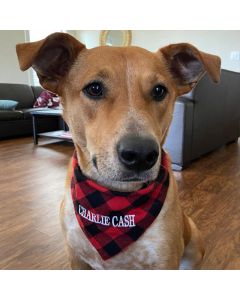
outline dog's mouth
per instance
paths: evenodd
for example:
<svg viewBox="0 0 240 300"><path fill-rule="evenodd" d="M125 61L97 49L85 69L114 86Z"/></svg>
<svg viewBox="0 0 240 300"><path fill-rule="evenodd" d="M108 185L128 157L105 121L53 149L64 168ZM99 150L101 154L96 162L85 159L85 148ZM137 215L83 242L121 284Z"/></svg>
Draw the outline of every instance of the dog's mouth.
<svg viewBox="0 0 240 300"><path fill-rule="evenodd" d="M123 182L141 183L145 183L154 180L156 176L154 176L153 172L148 172L145 174L146 173L135 175L137 174L135 174L131 176L123 174L123 175L118 178L117 177L114 181L122 182L125 183Z"/></svg>
<svg viewBox="0 0 240 300"><path fill-rule="evenodd" d="M142 182L143 180L143 179L136 177L132 177L134 178L128 178L120 180L118 181L123 182Z"/></svg>
<svg viewBox="0 0 240 300"><path fill-rule="evenodd" d="M116 172L119 174L113 174L113 176L111 176L108 171L107 174L104 172L102 172L101 168L99 168L96 157L93 157L92 162L92 164L94 167L99 176L100 177L108 181L123 183L142 183L142 184L153 181L156 178L157 174L156 170L149 170L141 172L128 171L124 171Z"/></svg>
<svg viewBox="0 0 240 300"><path fill-rule="evenodd" d="M102 169L98 162L95 155L92 159L92 164L99 177L104 180L113 182L126 183L139 183L144 184L155 180L158 174L158 169L160 168L156 165L152 168L148 170L142 171L124 170L120 168L119 170L115 170L115 172L111 172L108 168L104 168Z"/></svg>

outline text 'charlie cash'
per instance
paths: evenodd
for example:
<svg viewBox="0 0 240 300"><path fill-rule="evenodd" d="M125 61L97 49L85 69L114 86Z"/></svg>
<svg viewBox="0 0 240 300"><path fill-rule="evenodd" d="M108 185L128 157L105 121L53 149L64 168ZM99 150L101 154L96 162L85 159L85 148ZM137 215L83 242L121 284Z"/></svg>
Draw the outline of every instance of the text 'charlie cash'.
<svg viewBox="0 0 240 300"><path fill-rule="evenodd" d="M88 220L94 223L95 223L107 226L120 227L134 227L135 225L135 215L130 215L118 216L116 215L111 217L97 214L95 214L89 210L88 210L79 204L78 209L78 211L79 215Z"/></svg>

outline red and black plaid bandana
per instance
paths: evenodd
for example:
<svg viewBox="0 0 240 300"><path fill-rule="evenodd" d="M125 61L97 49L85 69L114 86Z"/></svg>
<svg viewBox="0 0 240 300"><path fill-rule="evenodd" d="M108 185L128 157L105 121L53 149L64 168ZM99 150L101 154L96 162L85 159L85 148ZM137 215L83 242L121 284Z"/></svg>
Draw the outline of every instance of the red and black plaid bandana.
<svg viewBox="0 0 240 300"><path fill-rule="evenodd" d="M83 175L79 167L77 160L76 152L74 152L73 159L73 174L71 184L71 192L76 216L79 224L88 239L104 260L108 259L117 254L139 238L153 222L160 212L167 194L169 184L168 163L166 154L162 150L162 159L160 171L157 179L146 187L134 192L118 192L109 190L87 178Z"/></svg>

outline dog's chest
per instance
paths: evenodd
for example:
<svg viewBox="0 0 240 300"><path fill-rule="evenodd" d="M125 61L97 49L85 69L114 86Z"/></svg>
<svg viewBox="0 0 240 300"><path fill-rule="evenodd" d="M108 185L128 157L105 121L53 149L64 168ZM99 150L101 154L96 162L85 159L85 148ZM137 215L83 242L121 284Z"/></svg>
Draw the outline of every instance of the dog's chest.
<svg viewBox="0 0 240 300"><path fill-rule="evenodd" d="M67 244L73 249L75 256L89 264L94 269L157 269L164 268L164 265L171 255L171 241L169 241L169 234L166 234L167 230L165 230L166 223L163 217L158 217L155 221L138 240L129 245L128 247L118 254L107 260L102 260L97 251L91 244L83 232L78 223L74 211L70 192L68 193L66 198L66 212L64 218L64 224ZM170 240L174 241L174 236Z"/></svg>

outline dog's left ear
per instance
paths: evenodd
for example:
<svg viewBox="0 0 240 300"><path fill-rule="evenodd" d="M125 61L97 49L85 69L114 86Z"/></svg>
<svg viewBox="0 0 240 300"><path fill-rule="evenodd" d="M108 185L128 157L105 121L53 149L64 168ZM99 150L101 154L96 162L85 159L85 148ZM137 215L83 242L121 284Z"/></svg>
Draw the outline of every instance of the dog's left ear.
<svg viewBox="0 0 240 300"><path fill-rule="evenodd" d="M180 95L189 92L193 88L204 73L206 71L211 79L215 82L218 82L220 79L220 71L221 61L220 57L202 52L190 44L186 43L182 43L178 44L173 44L160 49L159 51L165 59L170 72L177 86L178 91L178 95Z"/></svg>

